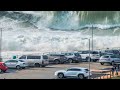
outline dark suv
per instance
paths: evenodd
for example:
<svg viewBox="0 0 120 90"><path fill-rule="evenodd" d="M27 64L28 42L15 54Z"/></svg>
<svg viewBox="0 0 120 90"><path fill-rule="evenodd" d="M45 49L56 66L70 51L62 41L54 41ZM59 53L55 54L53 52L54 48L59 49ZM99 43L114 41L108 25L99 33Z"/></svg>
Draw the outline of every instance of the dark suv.
<svg viewBox="0 0 120 90"><path fill-rule="evenodd" d="M48 54L49 62L50 63L60 64L61 63L66 63L67 61L67 57L64 56L66 55L60 54Z"/></svg>

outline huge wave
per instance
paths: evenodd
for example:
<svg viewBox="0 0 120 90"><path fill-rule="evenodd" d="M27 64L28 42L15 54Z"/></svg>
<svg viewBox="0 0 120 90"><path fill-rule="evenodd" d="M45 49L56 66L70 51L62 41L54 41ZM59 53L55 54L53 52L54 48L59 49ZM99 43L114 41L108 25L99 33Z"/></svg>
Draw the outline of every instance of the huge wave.
<svg viewBox="0 0 120 90"><path fill-rule="evenodd" d="M26 51L39 51L43 52L56 51L72 51L84 49L88 49L88 40L83 40L80 38L91 38L91 34L92 34L91 30L93 30L94 34L93 32L94 37L93 39L94 49L98 49L105 48L110 47L108 48L115 47L119 47L119 42L120 42L119 38L120 32L120 12L118 11L1 11L0 14L0 28L2 28L3 34L2 46L2 50L12 50L21 51L19 50Z"/></svg>

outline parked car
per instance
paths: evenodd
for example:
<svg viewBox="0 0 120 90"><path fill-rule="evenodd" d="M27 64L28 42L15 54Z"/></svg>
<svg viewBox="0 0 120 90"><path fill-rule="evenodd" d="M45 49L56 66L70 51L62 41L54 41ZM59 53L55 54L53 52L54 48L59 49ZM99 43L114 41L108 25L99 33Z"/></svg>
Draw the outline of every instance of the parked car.
<svg viewBox="0 0 120 90"><path fill-rule="evenodd" d="M5 72L9 69L8 68L4 62L0 62L0 74L1 72Z"/></svg>
<svg viewBox="0 0 120 90"><path fill-rule="evenodd" d="M9 68L14 68L19 69L23 68L23 69L27 67L28 65L22 60L16 60L12 59L14 60L9 60L5 61L6 66Z"/></svg>
<svg viewBox="0 0 120 90"><path fill-rule="evenodd" d="M90 73L90 77L92 74L87 68L77 67L71 67L73 68L68 68L70 69L56 71L54 75L56 75L54 76L61 79L64 78L72 78L70 77L75 78L83 79L88 78L88 77Z"/></svg>
<svg viewBox="0 0 120 90"><path fill-rule="evenodd" d="M27 63L29 67L30 66L40 67L44 67L48 65L49 65L49 63L48 56L46 55L24 55L18 58L21 59Z"/></svg>
<svg viewBox="0 0 120 90"><path fill-rule="evenodd" d="M120 55L120 54L119 50L113 50L107 49L109 50L102 50L103 53L109 53L117 55Z"/></svg>
<svg viewBox="0 0 120 90"><path fill-rule="evenodd" d="M96 62L98 59L99 61L100 55L98 51L90 51L90 58L89 55L89 51L85 50L87 51L78 51L78 52L81 56L82 57L82 61L89 61L89 58L91 62L92 61Z"/></svg>
<svg viewBox="0 0 120 90"><path fill-rule="evenodd" d="M104 63L108 63L112 65L115 63L116 63L120 62L120 56L116 55L104 55L102 56L101 56L99 61L101 65L104 65Z"/></svg>
<svg viewBox="0 0 120 90"><path fill-rule="evenodd" d="M76 53L72 52L74 53L70 52L65 52L61 54L64 54L66 56L69 63L77 62L78 63L82 61L81 55L78 53Z"/></svg>
<svg viewBox="0 0 120 90"><path fill-rule="evenodd" d="M50 63L61 64L59 63L64 63L69 62L67 60L67 56L66 58L64 54L48 54L49 60Z"/></svg>

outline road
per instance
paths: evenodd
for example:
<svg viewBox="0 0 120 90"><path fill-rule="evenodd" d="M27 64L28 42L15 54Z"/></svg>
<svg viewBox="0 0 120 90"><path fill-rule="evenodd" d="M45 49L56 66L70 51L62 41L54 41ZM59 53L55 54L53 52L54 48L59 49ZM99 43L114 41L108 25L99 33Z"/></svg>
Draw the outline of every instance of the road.
<svg viewBox="0 0 120 90"><path fill-rule="evenodd" d="M46 67L42 68L27 68L22 70L10 69L5 73L1 73L0 75L0 79L52 79L56 78L54 76L54 72L58 70L65 69L72 67L83 67L88 68L89 64L88 66L88 62L83 62L85 63L80 63L66 64L51 65L50 65ZM95 62L96 63L91 62L91 70L105 69L109 69L112 67L109 65L100 65L99 63ZM93 74L92 78L93 77L97 77L98 75L94 73Z"/></svg>

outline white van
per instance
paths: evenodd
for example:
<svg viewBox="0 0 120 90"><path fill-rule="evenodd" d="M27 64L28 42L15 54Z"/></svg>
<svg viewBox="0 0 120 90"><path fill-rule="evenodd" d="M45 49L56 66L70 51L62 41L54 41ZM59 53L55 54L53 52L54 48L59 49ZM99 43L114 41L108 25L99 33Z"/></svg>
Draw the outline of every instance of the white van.
<svg viewBox="0 0 120 90"><path fill-rule="evenodd" d="M27 66L31 66L40 67L44 67L48 65L49 63L48 56L46 55L23 55L20 57L18 58L24 61L29 65Z"/></svg>

